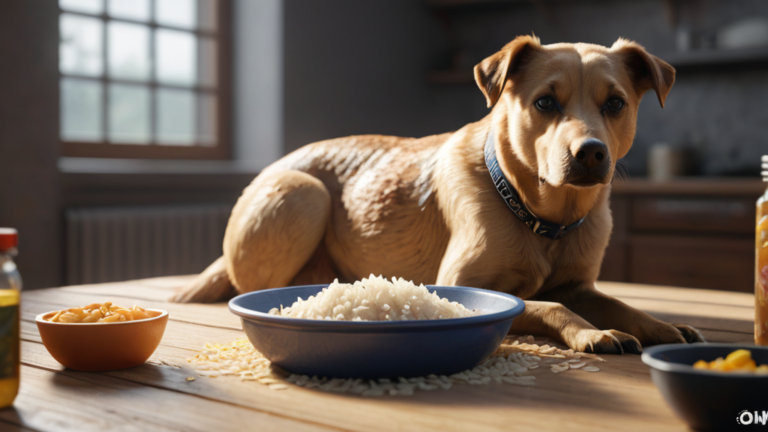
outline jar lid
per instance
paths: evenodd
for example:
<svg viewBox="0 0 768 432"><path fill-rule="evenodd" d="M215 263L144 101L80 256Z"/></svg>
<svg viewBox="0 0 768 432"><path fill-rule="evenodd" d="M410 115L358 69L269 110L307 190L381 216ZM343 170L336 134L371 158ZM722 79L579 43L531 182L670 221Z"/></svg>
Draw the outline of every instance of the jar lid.
<svg viewBox="0 0 768 432"><path fill-rule="evenodd" d="M18 246L18 234L16 229L12 228L4 228L0 227L0 251L4 251L12 249Z"/></svg>
<svg viewBox="0 0 768 432"><path fill-rule="evenodd" d="M768 182L768 155L764 155L763 157L762 155L762 173L763 181L764 181Z"/></svg>

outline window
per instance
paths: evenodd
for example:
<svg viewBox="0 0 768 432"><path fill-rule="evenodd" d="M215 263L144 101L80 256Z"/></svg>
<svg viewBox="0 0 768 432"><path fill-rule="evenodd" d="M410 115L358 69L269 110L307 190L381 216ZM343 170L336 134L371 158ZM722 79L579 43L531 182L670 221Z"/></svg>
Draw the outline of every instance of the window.
<svg viewBox="0 0 768 432"><path fill-rule="evenodd" d="M229 156L226 109L229 104L227 54L228 42L223 30L228 28L228 0L59 0L60 13L60 133L63 156L92 157L222 159Z"/></svg>

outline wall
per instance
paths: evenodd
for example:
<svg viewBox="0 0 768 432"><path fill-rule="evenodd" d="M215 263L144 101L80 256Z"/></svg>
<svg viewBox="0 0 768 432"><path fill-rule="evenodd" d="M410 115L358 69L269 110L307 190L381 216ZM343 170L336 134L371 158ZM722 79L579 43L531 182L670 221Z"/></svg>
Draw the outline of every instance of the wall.
<svg viewBox="0 0 768 432"><path fill-rule="evenodd" d="M58 7L56 2L48 0L1 1L0 4L0 134L0 225L18 228L20 238L18 266L27 289L58 285L62 279L62 245L61 240L62 222L59 205L57 160L59 153L58 128Z"/></svg>
<svg viewBox="0 0 768 432"><path fill-rule="evenodd" d="M484 99L478 89L464 86L449 88L427 85L426 72L434 63L436 54L447 49L447 38L443 29L423 2L412 0L284 0L284 143L286 152L318 140L356 134L383 134L405 136L420 136L454 130L485 115Z"/></svg>
<svg viewBox="0 0 768 432"><path fill-rule="evenodd" d="M262 168L282 156L283 112L282 96L283 84L282 75L283 71L282 48L283 31L282 0L233 0L233 7L233 110L234 118L233 124L234 158L242 162L247 162L257 168Z"/></svg>

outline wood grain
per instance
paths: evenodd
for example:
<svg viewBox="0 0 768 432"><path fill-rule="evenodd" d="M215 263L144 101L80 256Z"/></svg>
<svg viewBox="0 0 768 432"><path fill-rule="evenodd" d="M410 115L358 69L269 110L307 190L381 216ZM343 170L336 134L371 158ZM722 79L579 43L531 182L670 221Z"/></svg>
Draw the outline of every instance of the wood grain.
<svg viewBox="0 0 768 432"><path fill-rule="evenodd" d="M379 431L399 430L492 431L515 429L558 430L686 430L685 425L673 415L650 380L648 369L636 355L607 356L598 373L571 371L555 375L545 367L532 371L537 378L536 387L518 387L509 385L457 386L447 391L422 392L410 397L366 398L294 387L279 392L253 382L243 382L234 377L204 378L189 382L185 379L196 374L187 361L206 342L228 342L243 336L239 321L222 305L183 305L164 303L170 294L190 277L172 277L100 285L80 286L25 292L22 305L23 383L15 411L0 411L0 422L38 430L91 430L126 429L126 423L143 430L249 430L259 424L259 430L346 430ZM33 317L40 312L105 300L120 304L162 308L170 311L170 319L162 343L146 364L130 369L100 373L85 373L64 369L50 357L41 343ZM601 282L598 288L654 315L700 325L708 340L747 343L751 341L752 298L743 294Z"/></svg>

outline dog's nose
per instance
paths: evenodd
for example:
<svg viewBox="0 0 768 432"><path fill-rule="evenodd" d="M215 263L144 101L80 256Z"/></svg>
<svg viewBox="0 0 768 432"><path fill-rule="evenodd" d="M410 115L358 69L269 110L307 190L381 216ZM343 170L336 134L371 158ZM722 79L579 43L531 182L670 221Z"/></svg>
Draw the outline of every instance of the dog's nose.
<svg viewBox="0 0 768 432"><path fill-rule="evenodd" d="M608 152L607 151L607 146L602 141L592 138L583 142L576 153L575 156L579 163L588 169L594 168L607 159Z"/></svg>

